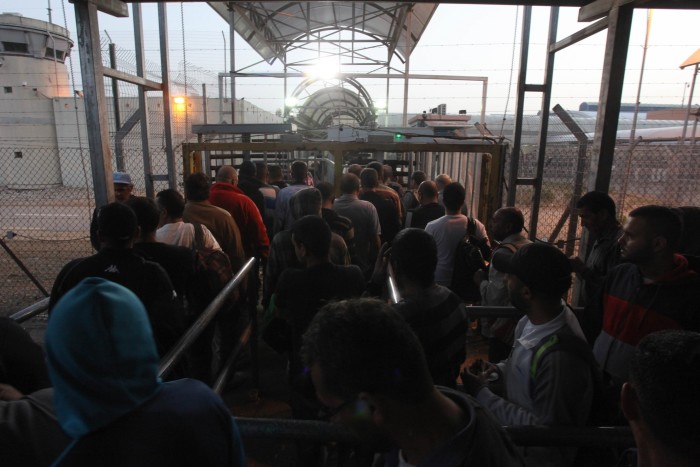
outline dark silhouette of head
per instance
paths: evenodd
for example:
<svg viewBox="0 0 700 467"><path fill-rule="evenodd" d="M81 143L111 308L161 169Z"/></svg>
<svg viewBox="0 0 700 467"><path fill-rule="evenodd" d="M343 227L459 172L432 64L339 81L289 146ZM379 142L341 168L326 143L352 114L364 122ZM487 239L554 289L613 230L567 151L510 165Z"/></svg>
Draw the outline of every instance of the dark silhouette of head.
<svg viewBox="0 0 700 467"><path fill-rule="evenodd" d="M160 218L160 212L155 201L146 197L133 197L125 203L133 210L136 215L138 225L141 231L141 236L143 237L149 234L153 233L157 230Z"/></svg>
<svg viewBox="0 0 700 467"><path fill-rule="evenodd" d="M209 199L210 182L209 177L202 173L195 173L186 178L184 185L185 196L188 201L201 202Z"/></svg>
<svg viewBox="0 0 700 467"><path fill-rule="evenodd" d="M443 202L445 206L446 210L454 212L460 211L461 207L464 203L465 199L465 189L460 183L456 182L448 184L444 189L443 194Z"/></svg>
<svg viewBox="0 0 700 467"><path fill-rule="evenodd" d="M406 279L424 288L431 286L434 282L434 273L437 263L437 247L434 238L422 229L414 228L407 228L399 232L392 241L391 252L391 263L396 273L399 286Z"/></svg>
<svg viewBox="0 0 700 467"><path fill-rule="evenodd" d="M179 192L174 189L166 189L157 193L156 198L156 202L160 209L166 211L168 217L175 219L182 217L185 206L185 199Z"/></svg>
<svg viewBox="0 0 700 467"><path fill-rule="evenodd" d="M355 175L351 173L347 173L342 176L340 184L341 193L346 194L354 194L358 192L360 187L360 179Z"/></svg>

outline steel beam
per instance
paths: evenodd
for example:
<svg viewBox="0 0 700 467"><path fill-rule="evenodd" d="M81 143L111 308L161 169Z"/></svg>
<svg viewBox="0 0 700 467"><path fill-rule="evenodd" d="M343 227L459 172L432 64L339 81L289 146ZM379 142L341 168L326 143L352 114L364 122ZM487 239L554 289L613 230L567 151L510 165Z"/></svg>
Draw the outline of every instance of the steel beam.
<svg viewBox="0 0 700 467"><path fill-rule="evenodd" d="M173 146L171 101L170 88L170 76L168 38L167 13L167 9L164 2L159 2L158 7L161 64L163 101L164 126L165 148L167 162L168 174L169 188L177 189L177 169L175 156Z"/></svg>
<svg viewBox="0 0 700 467"><path fill-rule="evenodd" d="M293 125L289 123L281 123L277 124L218 124L192 125L192 132L196 134L277 134L290 132L294 129Z"/></svg>
<svg viewBox="0 0 700 467"><path fill-rule="evenodd" d="M603 18L595 23L586 27L567 37L557 42L549 47L549 52L557 52L561 50L593 35L607 28L608 24L608 18Z"/></svg>
<svg viewBox="0 0 700 467"><path fill-rule="evenodd" d="M138 95L140 114L140 128L144 176L146 196L153 199L155 197L150 150L150 126L146 88L143 86L138 86ZM146 69L145 56L143 44L143 31L141 5L133 4L133 16L134 38L136 61L136 71L139 78L145 78L146 74Z"/></svg>
<svg viewBox="0 0 700 467"><path fill-rule="evenodd" d="M608 192L610 183L616 143L617 131L621 100L633 13L632 4L622 7L616 7L611 10L610 14L599 100L599 109L597 115L592 157L590 162L589 179L589 190Z"/></svg>
<svg viewBox="0 0 700 467"><path fill-rule="evenodd" d="M156 91L160 91L162 87L161 83L160 83L127 73L116 70L108 67L104 67L102 71L102 75L109 77L122 81L146 87L150 90Z"/></svg>
<svg viewBox="0 0 700 467"><path fill-rule="evenodd" d="M387 152L407 152L411 151L426 152L446 152L498 154L504 144L462 143L408 143L404 142L396 143L341 142L331 141L286 142L269 142L201 143L182 143L183 152L194 151L256 151L260 152L265 151L273 152L280 151L290 152L295 151L308 151L351 152L355 151L368 152L380 151Z"/></svg>
<svg viewBox="0 0 700 467"><path fill-rule="evenodd" d="M109 135L106 117L106 99L104 87L103 70L99 34L99 27L96 6L92 3L80 0L75 0L75 11L84 99L90 156L92 174L96 206L101 206L114 201L114 195L112 175L112 160L109 145Z"/></svg>
<svg viewBox="0 0 700 467"><path fill-rule="evenodd" d="M532 6L525 6L524 10L522 23L520 63L518 81L516 111L514 126L513 147L511 154L509 172L508 185L507 206L515 206L518 177L518 173L520 156L524 107L524 102L526 86L529 49L529 43L532 13Z"/></svg>
<svg viewBox="0 0 700 467"><path fill-rule="evenodd" d="M235 63L235 30L234 26L235 22L235 14L233 2L230 2L226 5L228 6L230 47L229 49L230 53L231 89L231 123L236 124L236 93L235 72L236 68Z"/></svg>
<svg viewBox="0 0 700 467"><path fill-rule="evenodd" d="M548 51L545 66L544 84L541 86L542 100L538 148L538 156L536 168L533 202L530 218L529 233L531 239L535 239L537 234L544 168L546 153L548 127L549 121L552 84L554 71L555 52ZM548 50L556 42L556 38L559 14L559 7L552 7L550 13L550 17L548 37Z"/></svg>

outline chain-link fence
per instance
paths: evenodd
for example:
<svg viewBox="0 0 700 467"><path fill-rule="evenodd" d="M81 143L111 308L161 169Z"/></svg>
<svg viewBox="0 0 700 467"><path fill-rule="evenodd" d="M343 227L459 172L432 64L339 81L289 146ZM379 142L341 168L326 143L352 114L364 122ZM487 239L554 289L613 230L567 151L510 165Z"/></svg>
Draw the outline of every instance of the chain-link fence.
<svg viewBox="0 0 700 467"><path fill-rule="evenodd" d="M697 189L700 176L700 166L696 162L700 156L700 146L674 143L662 143L620 144L616 147L609 192L618 207L618 217L622 222L631 210L642 205L657 204L675 207L693 205L700 206L700 193ZM571 225L568 210L575 191L577 178L582 182L581 195L587 191L591 153L590 147L582 157L576 144L552 144L547 147L537 225L537 238L556 242L570 254L578 254L581 232L580 222L575 223L576 230L570 232ZM520 162L518 177L535 177L537 162L537 148L524 147ZM517 186L516 206L523 210L528 225L533 212L533 199L534 191L531 186Z"/></svg>
<svg viewBox="0 0 700 467"><path fill-rule="evenodd" d="M2 273L2 299L0 303L0 314L6 314L31 304L44 297L44 291L50 291L54 280L61 267L72 259L90 254L89 225L94 204L92 187L90 182L88 153L77 148L48 149L44 148L13 148L1 147L0 152L0 170L3 174L3 182L0 186L0 228L5 248L0 254L0 269ZM30 273L39 285L31 281Z"/></svg>
<svg viewBox="0 0 700 467"><path fill-rule="evenodd" d="M4 247L0 253L0 270L2 274L2 292L0 302L0 315L9 314L42 299L45 291L50 292L54 280L63 265L73 259L94 253L89 241L89 225L95 204L88 148L34 148L0 147L0 233ZM134 184L134 194L145 195L145 182L143 168L143 150L131 147L123 152L123 168L131 173ZM161 147L150 148L152 158L163 173L167 173L165 166L165 153ZM155 181L154 186L156 192L168 187L166 181Z"/></svg>
<svg viewBox="0 0 700 467"><path fill-rule="evenodd" d="M4 244L48 292L60 268L71 259L92 254L88 237L89 225L94 203L88 149L84 148L19 148L5 147L0 149L0 225ZM669 144L640 144L632 149L630 145L619 145L616 151L610 193L617 204L621 220L631 210L639 206L652 203L673 206L700 205L700 192L697 188L700 177L700 165L694 163L700 156L700 146ZM537 228L537 237L560 242L560 246L570 245L572 254L578 253L578 242L564 243L567 239L580 239L580 224L570 235L568 218L564 217L573 195L577 175L583 183L583 193L587 187L590 150L582 164L578 164L579 150L575 145L550 145L547 150ZM6 314L33 303L45 296L7 251L1 251L0 258L3 286L0 314ZM123 167L132 174L136 194L144 194L143 151L135 143L123 151ZM522 209L528 222L532 212L532 187L518 186L516 205ZM519 173L520 177L534 176L536 168L536 152L524 147ZM161 147L153 147L150 151L155 164L164 164L159 170L165 171L165 153ZM166 181L154 183L156 192L167 187ZM577 173L577 167L583 167L582 173Z"/></svg>

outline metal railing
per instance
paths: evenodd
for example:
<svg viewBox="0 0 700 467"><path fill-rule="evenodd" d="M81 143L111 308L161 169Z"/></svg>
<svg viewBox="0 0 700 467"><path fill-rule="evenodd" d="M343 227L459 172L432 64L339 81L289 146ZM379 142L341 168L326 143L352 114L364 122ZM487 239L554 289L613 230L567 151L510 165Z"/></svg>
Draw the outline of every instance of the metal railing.
<svg viewBox="0 0 700 467"><path fill-rule="evenodd" d="M48 310L49 302L49 296L21 310L10 315L10 318L18 323L22 323Z"/></svg>
<svg viewBox="0 0 700 467"><path fill-rule="evenodd" d="M500 317L519 319L523 317L526 314L512 306L492 306L470 305L465 307L469 318L469 319L482 318L502 318ZM577 314L583 312L583 307L569 307Z"/></svg>
<svg viewBox="0 0 700 467"><path fill-rule="evenodd" d="M171 350L162 358L158 376L162 378L170 372L197 338L215 317L232 293L241 283L256 263L256 258L250 258L237 273L205 309L199 317L186 332ZM222 369L214 384L213 388L217 393L221 393L230 374L237 355L250 339L256 321L253 317L244 330ZM11 315L10 318L17 322L22 323L48 310L49 296ZM257 365L257 361L252 364Z"/></svg>
<svg viewBox="0 0 700 467"><path fill-rule="evenodd" d="M606 447L625 448L634 446L634 440L629 427L577 427L521 426L509 426L505 428L514 443L519 446L535 446ZM306 441L320 444L337 443L349 445L357 445L357 438L349 429L339 424L319 421L280 419L250 418L236 417L236 421L244 440L262 439L271 440Z"/></svg>
<svg viewBox="0 0 700 467"><path fill-rule="evenodd" d="M163 377L169 373L184 354L214 318L229 297L233 292L241 283L256 263L256 258L250 258L238 272L212 301L172 349L162 358L159 371L159 377ZM238 345L233 350L214 386L218 385L220 390L225 382L228 374L238 352L247 341L250 336L250 331L253 323L249 323L239 339Z"/></svg>
<svg viewBox="0 0 700 467"><path fill-rule="evenodd" d="M392 304L396 304L400 302L401 298L396 285L396 281L392 266L389 263L387 266L387 283Z"/></svg>

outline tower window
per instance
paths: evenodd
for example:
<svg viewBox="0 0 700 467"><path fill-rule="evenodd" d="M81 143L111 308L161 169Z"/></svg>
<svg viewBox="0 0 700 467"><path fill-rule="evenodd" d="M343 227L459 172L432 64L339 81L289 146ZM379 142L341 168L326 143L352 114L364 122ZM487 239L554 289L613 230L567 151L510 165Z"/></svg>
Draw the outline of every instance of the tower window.
<svg viewBox="0 0 700 467"><path fill-rule="evenodd" d="M46 49L45 56L47 58L53 59L54 57L54 52L55 54L55 58L58 60L63 60L64 58L64 52L60 50L55 50L52 48L47 47Z"/></svg>
<svg viewBox="0 0 700 467"><path fill-rule="evenodd" d="M7 42L3 41L2 44L5 52L16 53L29 53L28 46L26 43L11 42Z"/></svg>
<svg viewBox="0 0 700 467"><path fill-rule="evenodd" d="M13 92L13 88L10 86L5 86L4 89L4 93L8 93L8 94Z"/></svg>

